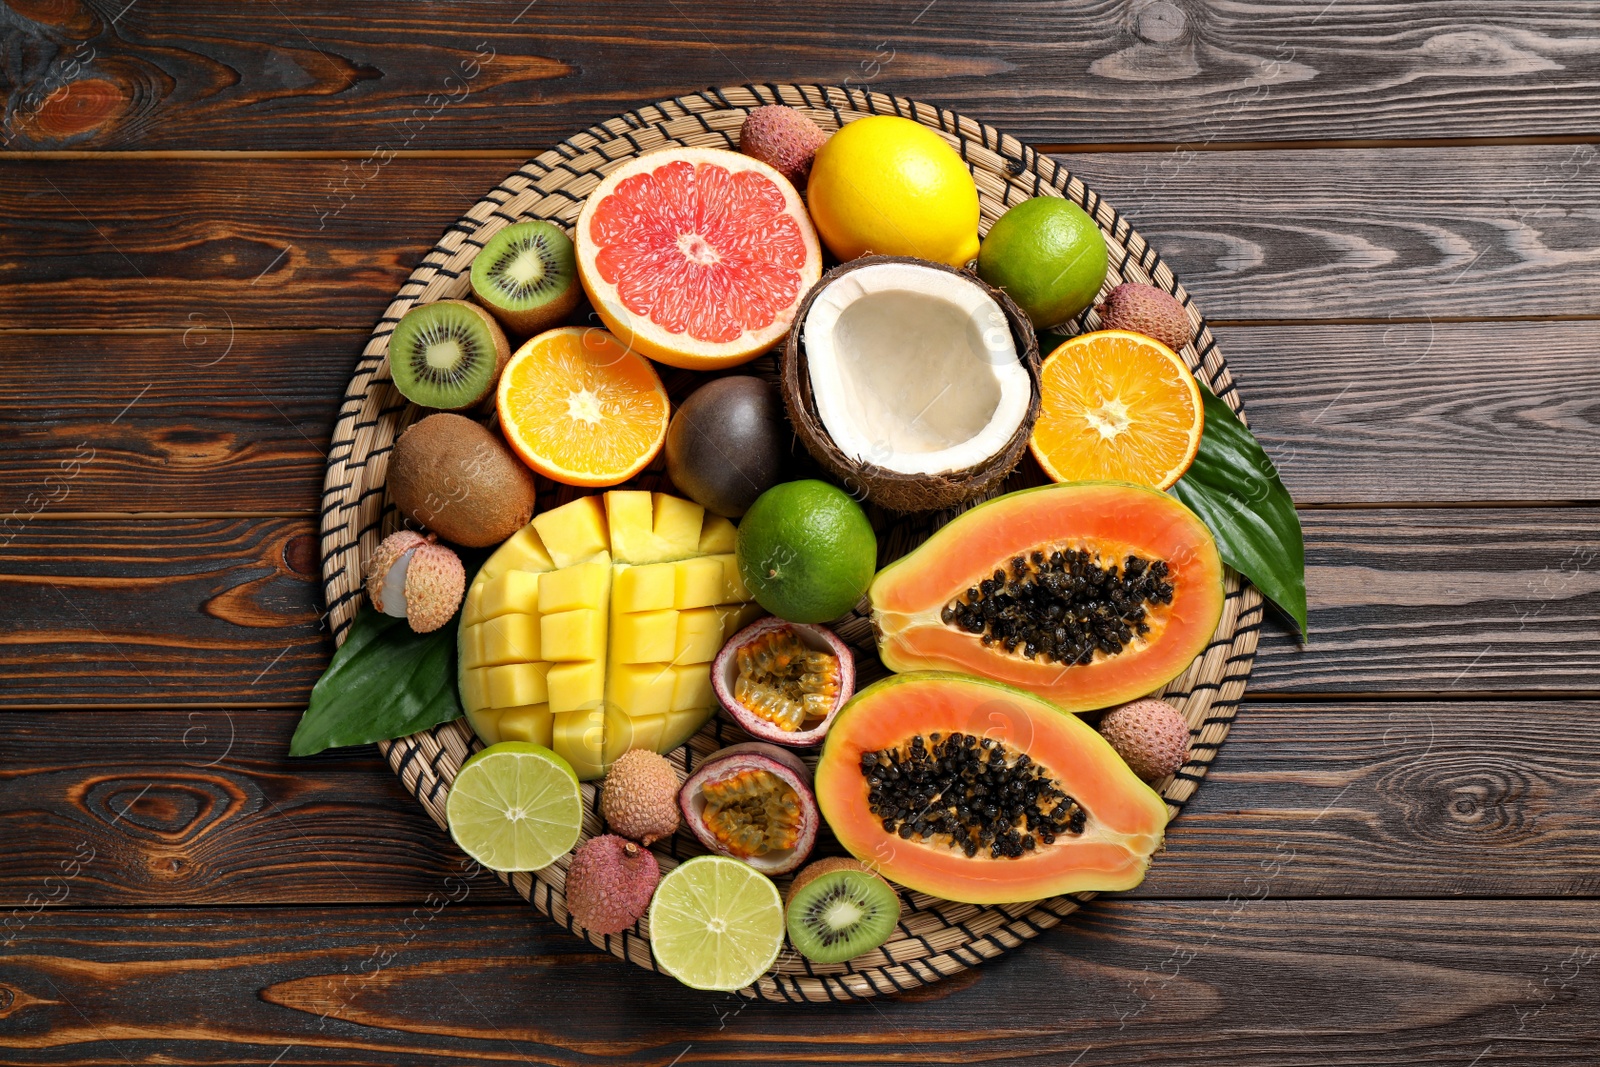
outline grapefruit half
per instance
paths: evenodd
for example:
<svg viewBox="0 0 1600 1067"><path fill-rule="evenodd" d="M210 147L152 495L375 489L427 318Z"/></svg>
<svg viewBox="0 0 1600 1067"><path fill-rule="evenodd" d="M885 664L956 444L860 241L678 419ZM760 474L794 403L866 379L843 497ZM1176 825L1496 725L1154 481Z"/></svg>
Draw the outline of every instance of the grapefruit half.
<svg viewBox="0 0 1600 1067"><path fill-rule="evenodd" d="M720 149L675 147L636 157L609 174L587 199L578 219L575 245L581 282L599 316L614 334L636 350L661 363L689 369L713 369L745 363L785 338L801 298L820 279L822 260L819 242L798 192L777 170L753 158Z"/></svg>

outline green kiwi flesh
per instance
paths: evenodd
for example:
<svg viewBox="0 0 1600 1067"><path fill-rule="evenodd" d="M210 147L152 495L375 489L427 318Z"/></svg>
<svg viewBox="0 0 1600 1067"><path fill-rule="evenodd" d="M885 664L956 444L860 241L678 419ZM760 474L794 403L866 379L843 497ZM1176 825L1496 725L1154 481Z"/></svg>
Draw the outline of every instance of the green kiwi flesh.
<svg viewBox="0 0 1600 1067"><path fill-rule="evenodd" d="M790 890L786 908L786 924L791 943L806 959L823 964L840 963L880 947L895 932L900 914L899 897L886 881L855 861L824 860L810 866L829 868L808 878L808 870L801 871Z"/></svg>
<svg viewBox="0 0 1600 1067"><path fill-rule="evenodd" d="M512 333L526 338L557 325L575 309L580 295L573 243L560 227L542 220L513 224L497 232L474 257L470 274L474 296Z"/></svg>
<svg viewBox="0 0 1600 1067"><path fill-rule="evenodd" d="M388 343L391 377L403 396L420 406L451 411L472 408L491 396L510 354L509 342L497 322L482 309L466 301L442 300L413 307L396 325Z"/></svg>

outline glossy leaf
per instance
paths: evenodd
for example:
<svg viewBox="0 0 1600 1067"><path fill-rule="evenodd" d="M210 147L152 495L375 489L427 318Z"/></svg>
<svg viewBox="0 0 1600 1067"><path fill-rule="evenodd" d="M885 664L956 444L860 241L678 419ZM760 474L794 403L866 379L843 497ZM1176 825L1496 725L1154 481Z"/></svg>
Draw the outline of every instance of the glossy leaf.
<svg viewBox="0 0 1600 1067"><path fill-rule="evenodd" d="M1205 425L1197 457L1184 477L1169 491L1203 518L1216 537L1223 560L1250 580L1268 598L1295 620L1303 639L1308 632L1303 534L1295 507L1272 462L1254 436L1225 403L1202 387Z"/></svg>
<svg viewBox="0 0 1600 1067"><path fill-rule="evenodd" d="M330 748L404 737L463 715L457 694L455 662L458 617L430 634L416 634L405 620L383 615L365 604L354 619L347 637L312 690L310 701L290 743L291 756L309 755Z"/></svg>

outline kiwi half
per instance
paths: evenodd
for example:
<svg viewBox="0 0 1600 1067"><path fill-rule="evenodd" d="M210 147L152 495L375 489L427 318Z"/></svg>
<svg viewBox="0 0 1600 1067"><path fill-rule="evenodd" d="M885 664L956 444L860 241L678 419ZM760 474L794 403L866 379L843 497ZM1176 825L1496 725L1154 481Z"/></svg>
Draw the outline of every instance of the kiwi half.
<svg viewBox="0 0 1600 1067"><path fill-rule="evenodd" d="M786 900L786 924L790 940L795 949L812 962L828 964L843 962L882 946L894 932L901 914L898 895L888 883L864 865L852 859L832 858L813 862L796 875Z"/></svg>
<svg viewBox="0 0 1600 1067"><path fill-rule="evenodd" d="M469 278L474 295L512 334L527 337L553 327L575 310L580 294L573 243L563 230L551 223L543 220L512 224L497 232L474 257Z"/></svg>
<svg viewBox="0 0 1600 1067"><path fill-rule="evenodd" d="M481 308L465 301L443 300L411 308L397 324L389 340L389 370L396 386L406 398L421 406L445 410L462 410L475 406L492 394L510 354L509 342L494 318Z"/></svg>

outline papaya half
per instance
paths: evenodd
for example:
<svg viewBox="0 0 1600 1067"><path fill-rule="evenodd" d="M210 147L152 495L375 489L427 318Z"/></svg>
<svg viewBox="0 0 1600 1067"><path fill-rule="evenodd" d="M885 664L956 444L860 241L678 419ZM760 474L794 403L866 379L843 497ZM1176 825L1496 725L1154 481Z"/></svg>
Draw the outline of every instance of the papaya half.
<svg viewBox="0 0 1600 1067"><path fill-rule="evenodd" d="M880 656L891 671L948 670L986 677L1026 689L1073 713L1103 708L1150 694L1182 673L1211 640L1224 607L1223 564L1206 523L1179 501L1159 491L1120 482L1058 483L1010 493L970 509L938 530L913 552L879 571L869 590Z"/></svg>
<svg viewBox="0 0 1600 1067"><path fill-rule="evenodd" d="M1114 749L1085 721L1027 692L988 680L943 672L914 672L886 678L860 692L841 710L827 736L813 781L821 813L844 848L893 882L945 899L982 904L1022 902L1073 892L1126 890L1139 884L1163 838L1168 813L1165 801L1131 771Z"/></svg>

